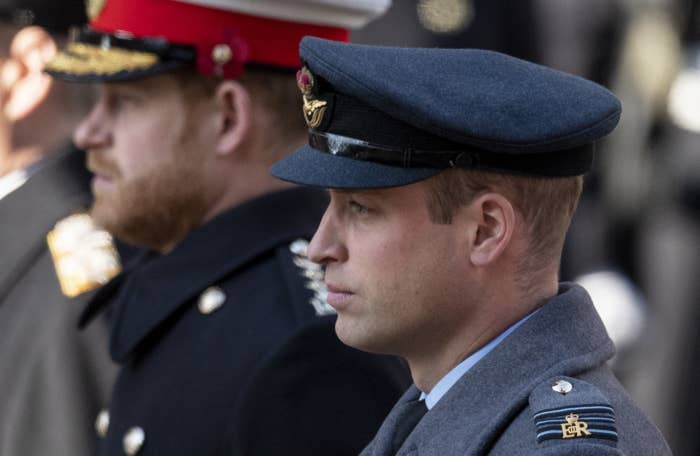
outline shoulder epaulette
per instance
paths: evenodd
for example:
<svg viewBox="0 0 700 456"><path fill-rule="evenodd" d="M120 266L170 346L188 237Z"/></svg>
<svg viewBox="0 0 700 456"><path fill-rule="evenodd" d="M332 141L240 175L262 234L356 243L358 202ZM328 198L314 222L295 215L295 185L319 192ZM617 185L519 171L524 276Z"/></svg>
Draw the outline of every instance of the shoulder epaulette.
<svg viewBox="0 0 700 456"><path fill-rule="evenodd" d="M614 446L618 439L614 410L609 401L598 388L591 384L581 380L563 376L554 378L540 385L534 389L529 398L530 406L536 428L536 439L538 443L550 440L572 441L582 439L593 439L606 442Z"/></svg>
<svg viewBox="0 0 700 456"><path fill-rule="evenodd" d="M112 236L107 232L97 227L90 216L84 213L69 216L59 221L47 236L47 241L61 289L65 296L72 297L91 290L106 283L120 272L121 266L118 254Z"/></svg>

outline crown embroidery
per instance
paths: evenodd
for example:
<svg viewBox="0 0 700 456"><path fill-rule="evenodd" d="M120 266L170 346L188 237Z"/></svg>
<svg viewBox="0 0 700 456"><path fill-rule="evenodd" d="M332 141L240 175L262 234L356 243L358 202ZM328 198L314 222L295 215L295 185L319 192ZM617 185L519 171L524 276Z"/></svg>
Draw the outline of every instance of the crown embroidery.
<svg viewBox="0 0 700 456"><path fill-rule="evenodd" d="M578 421L579 416L572 413L568 415L567 414L566 419L567 423L561 424L562 432L562 437L563 439L579 437L585 436L589 436L592 434L587 430L588 424L582 421Z"/></svg>

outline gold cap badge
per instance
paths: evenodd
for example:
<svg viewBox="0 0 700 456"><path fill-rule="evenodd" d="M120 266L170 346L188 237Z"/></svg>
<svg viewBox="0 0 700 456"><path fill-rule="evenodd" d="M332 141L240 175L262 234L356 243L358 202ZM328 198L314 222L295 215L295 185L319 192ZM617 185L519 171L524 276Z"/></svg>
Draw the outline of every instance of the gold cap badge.
<svg viewBox="0 0 700 456"><path fill-rule="evenodd" d="M314 77L307 67L304 67L297 72L297 85L302 93L303 103L303 110L305 121L310 128L317 128L321 123L326 110L327 102L325 101L315 99L315 94L313 93L314 85Z"/></svg>
<svg viewBox="0 0 700 456"><path fill-rule="evenodd" d="M98 228L88 214L76 214L62 220L57 223L55 227L47 236L47 241L57 275L63 294L69 297L73 297L104 284L120 272L121 267L116 249L111 236L108 232Z"/></svg>

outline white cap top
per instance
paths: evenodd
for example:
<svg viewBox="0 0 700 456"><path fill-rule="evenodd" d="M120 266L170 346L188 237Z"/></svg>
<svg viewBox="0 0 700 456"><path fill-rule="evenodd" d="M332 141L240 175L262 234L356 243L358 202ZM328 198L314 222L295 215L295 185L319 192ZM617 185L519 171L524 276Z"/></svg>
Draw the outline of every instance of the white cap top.
<svg viewBox="0 0 700 456"><path fill-rule="evenodd" d="M391 5L391 0L252 0L176 0L219 9L229 10L251 15L295 22L355 29L362 27L372 20L384 14Z"/></svg>

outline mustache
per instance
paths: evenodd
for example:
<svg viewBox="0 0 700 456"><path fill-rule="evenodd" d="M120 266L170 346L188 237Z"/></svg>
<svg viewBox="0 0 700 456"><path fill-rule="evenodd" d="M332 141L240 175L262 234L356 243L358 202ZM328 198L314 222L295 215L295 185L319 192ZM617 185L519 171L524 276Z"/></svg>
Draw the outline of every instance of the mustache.
<svg viewBox="0 0 700 456"><path fill-rule="evenodd" d="M119 177L121 173L118 164L113 160L102 154L90 151L85 154L87 155L86 164L88 170L95 174L108 177Z"/></svg>

